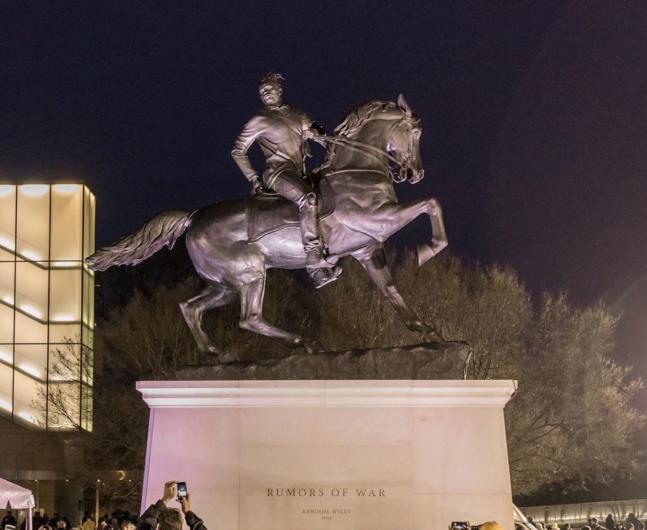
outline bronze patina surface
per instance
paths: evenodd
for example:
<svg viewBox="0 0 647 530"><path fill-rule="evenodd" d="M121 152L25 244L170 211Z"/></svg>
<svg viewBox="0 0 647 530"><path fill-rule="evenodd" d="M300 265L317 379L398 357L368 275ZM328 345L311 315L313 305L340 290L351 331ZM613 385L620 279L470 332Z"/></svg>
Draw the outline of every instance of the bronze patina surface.
<svg viewBox="0 0 647 530"><path fill-rule="evenodd" d="M400 205L393 184L406 181L414 185L424 177L419 147L422 124L402 96L396 102L373 101L355 108L330 136L322 134L308 118L288 107L283 108L277 86L267 82L261 86L261 98L267 108L245 128L234 149L234 155L244 173L254 185L255 192L247 199L223 202L194 211L170 211L159 214L140 229L111 246L101 249L85 261L91 268L100 271L116 265L135 265L166 246L170 248L186 231L186 246L196 271L207 285L201 293L179 306L201 352L223 353L202 328L202 316L205 311L240 300L240 327L262 335L282 339L311 353L322 350L315 340L272 325L262 316L267 269L308 269L318 288L337 278L341 269L332 268L341 258L349 256L359 261L382 294L387 297L408 328L421 334L428 340L437 337L433 325L422 321L400 294L387 264L383 244L390 237L422 214L431 220L432 240L418 246L418 262L422 265L446 247L447 241L440 205L434 198L422 198ZM286 182L305 182L302 165L306 140L313 138L329 145L325 160L299 198L286 195ZM277 193L273 197L261 193L259 179L244 153L253 140L260 142L266 156L267 167L262 180ZM312 220L318 204L325 204L326 214ZM231 355L223 355L222 362L232 361ZM294 215L286 215L285 208L293 208ZM259 233L258 227L272 227ZM310 252L316 246L316 255Z"/></svg>

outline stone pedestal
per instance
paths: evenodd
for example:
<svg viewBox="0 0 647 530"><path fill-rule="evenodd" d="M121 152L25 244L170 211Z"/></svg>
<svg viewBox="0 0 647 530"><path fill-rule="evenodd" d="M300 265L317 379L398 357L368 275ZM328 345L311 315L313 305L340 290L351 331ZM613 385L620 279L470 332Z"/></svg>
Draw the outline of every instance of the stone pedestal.
<svg viewBox="0 0 647 530"><path fill-rule="evenodd" d="M503 409L515 389L514 381L416 380L333 380L221 381L163 381L138 383L138 388L151 409L143 501L145 506L160 498L164 481L186 481L194 510L212 530L445 530L451 521L469 521L473 524L496 519L507 529L512 530L512 505Z"/></svg>

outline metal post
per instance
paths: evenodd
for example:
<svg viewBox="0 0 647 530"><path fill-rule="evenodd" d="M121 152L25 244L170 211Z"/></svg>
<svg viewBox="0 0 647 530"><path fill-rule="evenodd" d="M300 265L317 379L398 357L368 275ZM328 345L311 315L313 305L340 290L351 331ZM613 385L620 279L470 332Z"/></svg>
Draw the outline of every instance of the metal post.
<svg viewBox="0 0 647 530"><path fill-rule="evenodd" d="M100 495L99 490L99 488L100 482L98 478L96 484L95 505L95 528L98 528L99 510Z"/></svg>

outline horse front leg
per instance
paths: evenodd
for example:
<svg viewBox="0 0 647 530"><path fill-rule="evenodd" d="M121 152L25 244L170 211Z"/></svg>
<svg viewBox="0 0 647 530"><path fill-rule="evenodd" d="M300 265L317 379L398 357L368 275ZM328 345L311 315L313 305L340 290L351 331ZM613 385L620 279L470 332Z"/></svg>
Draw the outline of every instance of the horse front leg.
<svg viewBox="0 0 647 530"><path fill-rule="evenodd" d="M422 333L435 339L440 337L434 326L424 323L419 317L413 309L411 309L399 292L394 281L386 260L386 255L382 245L376 245L352 254L352 256L360 262L382 294L387 298L407 327L412 331Z"/></svg>
<svg viewBox="0 0 647 530"><path fill-rule="evenodd" d="M421 266L444 249L448 244L447 235L445 230L441 207L439 203L436 199L431 198L427 200L427 208L425 213L429 216L432 228L432 240L431 244L426 243L418 245L417 249L418 259L418 265Z"/></svg>
<svg viewBox="0 0 647 530"><path fill-rule="evenodd" d="M418 261L419 267L441 252L448 244L447 236L444 225L440 203L435 198L426 198L413 201L407 204L389 203L383 205L367 215L363 216L349 228L359 230L378 241L383 242L421 215L426 215L430 218L432 231L432 242L418 245Z"/></svg>

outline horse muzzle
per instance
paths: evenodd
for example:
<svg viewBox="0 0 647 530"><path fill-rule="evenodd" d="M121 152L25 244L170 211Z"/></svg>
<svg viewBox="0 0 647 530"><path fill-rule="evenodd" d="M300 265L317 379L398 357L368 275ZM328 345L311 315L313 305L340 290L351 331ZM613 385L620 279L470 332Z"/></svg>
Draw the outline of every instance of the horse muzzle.
<svg viewBox="0 0 647 530"><path fill-rule="evenodd" d="M424 169L420 169L416 170L411 168L407 168L407 181L411 184L415 184L421 181L424 177Z"/></svg>
<svg viewBox="0 0 647 530"><path fill-rule="evenodd" d="M408 182L412 184L416 184L424 178L424 170L420 169L418 170L414 169L406 164L402 164L397 171L391 169L390 171L393 182L398 183Z"/></svg>

